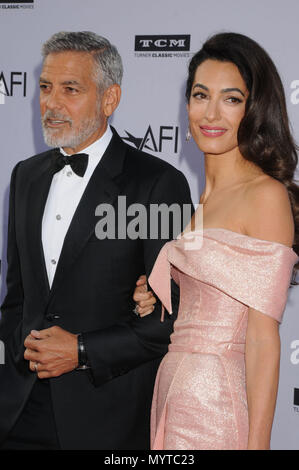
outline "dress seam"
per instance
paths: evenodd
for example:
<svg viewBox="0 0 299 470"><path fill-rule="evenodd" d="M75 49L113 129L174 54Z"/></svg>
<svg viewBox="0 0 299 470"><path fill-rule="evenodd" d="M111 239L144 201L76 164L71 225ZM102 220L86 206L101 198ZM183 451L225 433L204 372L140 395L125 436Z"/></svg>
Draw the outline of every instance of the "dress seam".
<svg viewBox="0 0 299 470"><path fill-rule="evenodd" d="M240 447L240 439L238 427L238 421L236 415L236 411L235 407L233 394L232 390L230 377L228 373L227 369L223 360L222 356L219 354L218 356L223 367L226 375L229 387L229 391L231 399L233 411L234 420L236 427L235 432L236 430L237 438L238 450Z"/></svg>
<svg viewBox="0 0 299 470"><path fill-rule="evenodd" d="M248 308L245 304L244 306L243 313L241 318L238 324L232 337L232 343L235 343L235 341L234 341L236 337L239 332L242 325L243 320L247 313L248 309Z"/></svg>
<svg viewBox="0 0 299 470"><path fill-rule="evenodd" d="M153 443L154 445L155 443L156 437L160 428L161 420L165 410L164 427L163 434L165 437L165 431L166 415L168 403L169 396L171 391L173 387L173 384L177 375L181 368L182 364L189 353L185 352L187 353L184 353L173 376L166 395L164 404L161 413L159 420L156 427L155 437ZM163 439L163 444L164 442L164 437ZM165 447L164 444L163 447Z"/></svg>

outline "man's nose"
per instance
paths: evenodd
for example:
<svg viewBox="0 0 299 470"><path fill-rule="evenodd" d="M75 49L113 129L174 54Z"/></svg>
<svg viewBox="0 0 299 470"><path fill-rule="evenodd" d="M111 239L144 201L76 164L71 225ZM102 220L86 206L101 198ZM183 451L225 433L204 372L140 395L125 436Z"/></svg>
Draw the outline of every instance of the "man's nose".
<svg viewBox="0 0 299 470"><path fill-rule="evenodd" d="M57 109L61 109L63 106L63 101L61 95L58 90L56 90L52 89L46 97L44 102L47 108L48 109L52 110Z"/></svg>

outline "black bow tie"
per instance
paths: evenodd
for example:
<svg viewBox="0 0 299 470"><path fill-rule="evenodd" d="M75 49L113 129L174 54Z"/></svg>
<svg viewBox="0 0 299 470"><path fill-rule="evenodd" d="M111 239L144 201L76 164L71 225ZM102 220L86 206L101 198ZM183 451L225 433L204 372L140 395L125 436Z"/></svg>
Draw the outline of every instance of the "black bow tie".
<svg viewBox="0 0 299 470"><path fill-rule="evenodd" d="M61 170L64 166L69 164L74 172L79 176L83 177L87 168L88 162L88 155L83 153L76 154L70 155L63 156L58 149L54 149L53 156L52 166L55 173Z"/></svg>

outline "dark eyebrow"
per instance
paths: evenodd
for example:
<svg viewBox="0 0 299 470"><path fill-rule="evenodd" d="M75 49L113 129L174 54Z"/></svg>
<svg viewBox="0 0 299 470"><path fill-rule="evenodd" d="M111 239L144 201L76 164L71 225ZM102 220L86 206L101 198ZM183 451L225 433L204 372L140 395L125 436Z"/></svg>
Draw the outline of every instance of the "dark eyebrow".
<svg viewBox="0 0 299 470"><path fill-rule="evenodd" d="M73 85L81 87L83 86L78 82L75 80L68 80L63 82L62 81L62 85Z"/></svg>
<svg viewBox="0 0 299 470"><path fill-rule="evenodd" d="M50 84L51 82L47 80L42 77L40 77L39 82L47 83Z"/></svg>
<svg viewBox="0 0 299 470"><path fill-rule="evenodd" d="M67 80L63 82L62 81L62 85L74 85L83 88L81 84L75 80ZM39 82L42 83L51 84L51 81L47 80L42 77L41 76Z"/></svg>
<svg viewBox="0 0 299 470"><path fill-rule="evenodd" d="M236 91L240 93L244 98L245 96L245 94L238 88L227 88L220 91L224 93L229 92Z"/></svg>
<svg viewBox="0 0 299 470"><path fill-rule="evenodd" d="M245 94L238 88L226 88L221 90L221 93L223 93L235 91L239 92L244 98L245 96ZM198 83L194 85L193 88L197 88L198 87L203 89L207 91L209 91L209 88L200 83Z"/></svg>
<svg viewBox="0 0 299 470"><path fill-rule="evenodd" d="M208 87L207 87L202 84L198 83L194 85L193 88L197 88L198 87L204 89L204 90L209 91Z"/></svg>

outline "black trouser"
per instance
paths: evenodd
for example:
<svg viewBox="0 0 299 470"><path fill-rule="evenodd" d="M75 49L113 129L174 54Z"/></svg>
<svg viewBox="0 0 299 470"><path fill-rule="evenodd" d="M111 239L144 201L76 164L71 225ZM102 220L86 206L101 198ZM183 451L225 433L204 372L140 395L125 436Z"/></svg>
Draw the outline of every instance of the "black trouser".
<svg viewBox="0 0 299 470"><path fill-rule="evenodd" d="M37 379L27 402L20 416L12 429L4 441L0 445L0 450L58 450L60 447L57 435L52 404L50 385L48 379Z"/></svg>

